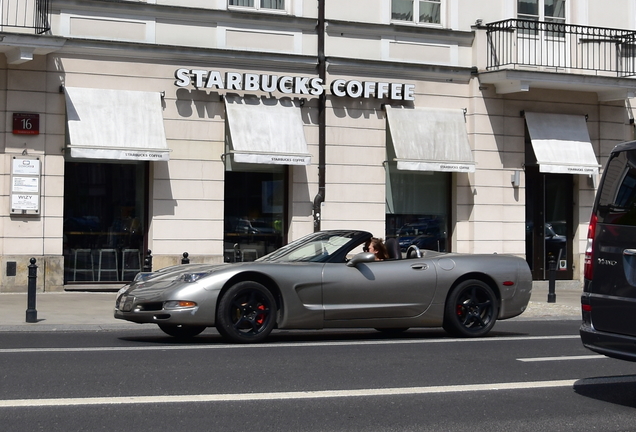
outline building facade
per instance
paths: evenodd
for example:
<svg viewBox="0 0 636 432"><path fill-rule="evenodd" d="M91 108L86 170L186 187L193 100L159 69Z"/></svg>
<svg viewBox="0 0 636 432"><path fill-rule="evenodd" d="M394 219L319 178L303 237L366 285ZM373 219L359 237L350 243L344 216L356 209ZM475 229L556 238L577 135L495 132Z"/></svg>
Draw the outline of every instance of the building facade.
<svg viewBox="0 0 636 432"><path fill-rule="evenodd" d="M2 142L4 211L0 226L1 292L26 291L29 258L37 258L39 290L50 291L121 286L152 260L154 270L180 262L186 251L192 263L252 260L317 229L354 228L433 250L473 253L503 253L525 256L536 280L548 279L549 259L554 258L557 279L580 280L588 222L601 167L614 144L634 138L633 99L636 86L636 1L552 0L4 0L0 20L0 107L6 116Z"/></svg>

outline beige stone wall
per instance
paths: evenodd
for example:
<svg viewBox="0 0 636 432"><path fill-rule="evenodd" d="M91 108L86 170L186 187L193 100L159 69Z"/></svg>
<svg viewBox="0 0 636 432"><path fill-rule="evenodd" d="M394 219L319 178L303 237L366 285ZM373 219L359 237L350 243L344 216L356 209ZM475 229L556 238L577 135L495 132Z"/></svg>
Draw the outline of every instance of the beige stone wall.
<svg viewBox="0 0 636 432"><path fill-rule="evenodd" d="M34 257L38 266L38 291L60 291L63 286L62 232L64 167L62 150L63 144L63 97L59 93L59 80L55 71L49 72L50 65L45 56L36 56L35 60L16 66L10 66L3 62L0 77L0 109L6 121L0 126L0 137L3 153L0 158L2 166L0 193L4 210L0 215L0 266L0 291L26 291L28 259ZM23 155L40 158L41 167L40 190L40 215L10 215L11 167L12 159ZM40 113L39 135L13 135L12 130L12 116L14 112ZM16 262L17 276L7 276L7 262Z"/></svg>
<svg viewBox="0 0 636 432"><path fill-rule="evenodd" d="M0 113L6 120L0 123L0 194L5 211L0 214L0 291L25 291L28 259L35 256L39 267L38 290L62 290L63 265L62 250L65 120L65 105L60 86L164 92L164 123L171 161L151 164L149 248L153 251L155 269L178 263L186 250L194 262L221 262L223 252L224 154L225 112L220 92L175 87L174 72L178 67L225 71L314 76L317 51L317 0L290 0L284 14L227 14L227 0L149 0L101 10L95 5L60 1L52 18L53 34L71 40L61 51L18 65L8 65L0 55ZM516 16L516 0L451 0L444 2L443 23L438 32L414 31L417 26L391 25L385 33L377 30L390 22L390 0L328 0L327 18L338 22L327 28L327 56L349 62L345 73L331 64L326 85L338 78L415 84L415 106L466 109L466 126L477 169L473 174L452 174L452 249L459 252L525 254L524 120L519 114L521 110L588 115L588 128L599 163L604 164L610 150L619 142L635 136L624 102L599 102L595 92L532 89L527 92L500 95L492 85L482 85L477 77L458 80L447 74L485 65L484 32L470 33L476 18L486 23ZM322 228L363 228L377 234L384 233L385 199L386 120L381 101L327 97L326 200L322 209ZM312 164L289 168L290 241L313 231L312 202L318 190L318 99L307 96L302 113ZM24 151L42 159L42 214L37 217L9 217L10 160ZM609 8L604 0L568 2L568 22L617 28L633 28L635 1L619 0ZM575 262L581 262L595 189L593 180L578 175L575 179ZM10 132L12 112L40 112L40 136L16 136ZM151 15L152 5L176 6L181 13ZM18 276L6 277L6 262L17 262ZM518 169L521 173L521 186L514 189L509 178ZM113 41L108 49L94 50L92 41ZM372 71L371 63L383 66Z"/></svg>

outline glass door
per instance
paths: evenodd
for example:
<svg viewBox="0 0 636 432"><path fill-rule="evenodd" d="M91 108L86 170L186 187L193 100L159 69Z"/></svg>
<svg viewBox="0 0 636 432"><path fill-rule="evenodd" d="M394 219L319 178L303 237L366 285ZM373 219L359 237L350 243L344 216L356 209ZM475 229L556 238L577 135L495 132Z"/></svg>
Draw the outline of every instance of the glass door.
<svg viewBox="0 0 636 432"><path fill-rule="evenodd" d="M554 260L555 270L555 279L571 280L573 276L573 256L572 251L573 231L573 182L572 175L540 173L538 166L526 166L526 258L535 280L549 280L550 261Z"/></svg>

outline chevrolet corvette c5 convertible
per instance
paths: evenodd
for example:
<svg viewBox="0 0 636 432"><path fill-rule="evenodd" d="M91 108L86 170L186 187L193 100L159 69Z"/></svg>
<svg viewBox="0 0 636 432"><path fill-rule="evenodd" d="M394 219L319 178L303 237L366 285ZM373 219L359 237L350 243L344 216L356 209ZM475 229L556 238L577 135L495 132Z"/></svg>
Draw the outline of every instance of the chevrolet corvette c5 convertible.
<svg viewBox="0 0 636 432"><path fill-rule="evenodd" d="M397 332L414 327L443 327L449 334L459 337L483 337L491 330L497 319L507 319L521 314L527 308L532 288L531 273L525 260L519 257L501 254L465 254L424 251L412 245L406 253L401 253L396 239L386 240L391 259L376 261L373 253L364 252L362 247L372 236L370 232L351 230L317 231L252 262L213 264L188 264L169 267L150 273L139 273L134 281L120 290L117 297L114 314L116 318L138 323L155 323L168 335L179 337L194 337L209 327L215 327L226 340L241 343L261 342L274 329L372 328L382 331Z"/></svg>

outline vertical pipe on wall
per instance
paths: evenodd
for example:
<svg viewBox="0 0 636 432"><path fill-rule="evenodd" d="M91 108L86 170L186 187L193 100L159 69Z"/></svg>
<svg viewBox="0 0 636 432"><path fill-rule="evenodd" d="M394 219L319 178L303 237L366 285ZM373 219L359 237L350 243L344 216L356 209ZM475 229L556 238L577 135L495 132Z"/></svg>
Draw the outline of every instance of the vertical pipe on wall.
<svg viewBox="0 0 636 432"><path fill-rule="evenodd" d="M325 198L326 147L326 91L319 96L319 120L318 124L319 132L318 146L319 144L318 179L318 192L313 202L314 231L319 231L321 228L321 206ZM318 75L324 84L326 81L326 67L325 44L325 0L318 0L318 12L317 35Z"/></svg>

